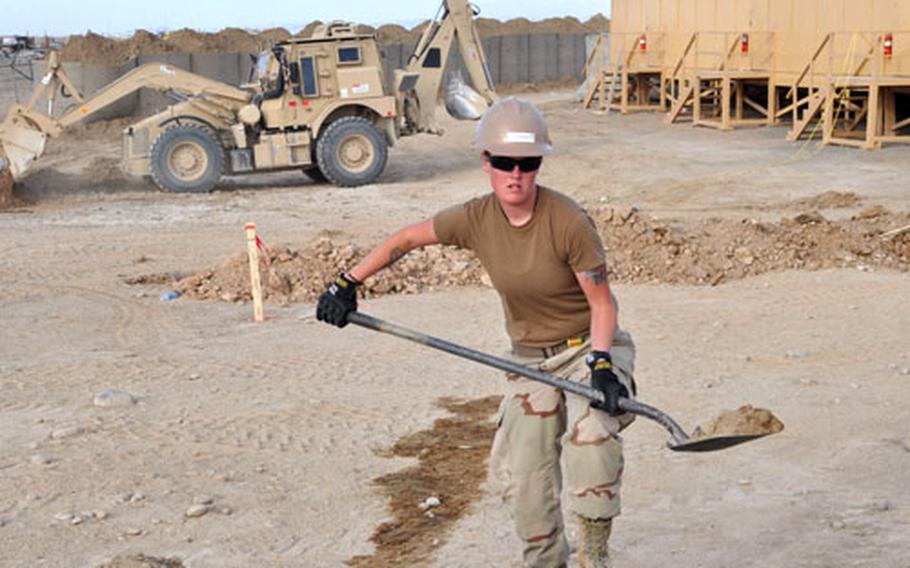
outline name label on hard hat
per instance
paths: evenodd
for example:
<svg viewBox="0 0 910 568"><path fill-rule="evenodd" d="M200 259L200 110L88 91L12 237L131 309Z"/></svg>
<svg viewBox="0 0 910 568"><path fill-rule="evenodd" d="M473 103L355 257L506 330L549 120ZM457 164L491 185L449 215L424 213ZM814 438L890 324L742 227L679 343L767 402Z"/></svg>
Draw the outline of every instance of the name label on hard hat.
<svg viewBox="0 0 910 568"><path fill-rule="evenodd" d="M532 144L536 142L536 137L534 132L514 132L510 131L505 133L503 141L506 143L530 143Z"/></svg>

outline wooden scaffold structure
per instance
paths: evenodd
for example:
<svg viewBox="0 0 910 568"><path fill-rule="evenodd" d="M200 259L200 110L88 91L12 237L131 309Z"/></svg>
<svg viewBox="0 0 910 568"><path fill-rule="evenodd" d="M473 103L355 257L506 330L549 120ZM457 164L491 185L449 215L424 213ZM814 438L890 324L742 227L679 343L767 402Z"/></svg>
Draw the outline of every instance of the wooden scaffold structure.
<svg viewBox="0 0 910 568"><path fill-rule="evenodd" d="M792 140L818 136L824 144L837 144L872 149L887 143L910 141L910 33L900 27L910 28L910 3L896 5L876 0L860 3L843 0L831 0L823 6L792 0L614 0L610 40L600 36L589 58L587 72L595 71L584 96L584 108L615 109L625 114L636 109L664 112L667 124L688 121L695 126L727 130L743 126L768 126L789 122L788 138Z"/></svg>

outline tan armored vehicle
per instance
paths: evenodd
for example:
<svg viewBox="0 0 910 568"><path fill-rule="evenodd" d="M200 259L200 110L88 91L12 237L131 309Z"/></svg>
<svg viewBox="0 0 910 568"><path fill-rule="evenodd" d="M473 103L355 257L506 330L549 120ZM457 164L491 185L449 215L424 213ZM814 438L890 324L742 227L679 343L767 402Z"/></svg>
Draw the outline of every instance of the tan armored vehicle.
<svg viewBox="0 0 910 568"><path fill-rule="evenodd" d="M439 15L426 30L409 59L406 69L396 71L393 93L387 92L379 47L373 35L358 35L350 24L334 23L318 28L311 37L295 37L279 43L258 57L250 85L232 86L164 64L147 64L130 71L86 100L71 83L54 53L49 56L48 70L28 104L14 106L0 125L0 175L19 180L43 151L47 137L58 135L67 127L141 88L151 88L177 97L181 101L123 130L123 168L131 174L151 177L163 190L177 192L210 191L223 176L262 171L298 169L315 179L326 179L339 186L355 186L375 181L385 168L389 148L401 136L422 132L439 132L432 121L448 51L458 40L469 75L480 93L461 85L450 91L446 107L458 118L478 118L495 97L469 4L463 0L445 0ZM58 115L53 111L61 96L75 97L77 103ZM47 99L47 113L36 110L43 97Z"/></svg>

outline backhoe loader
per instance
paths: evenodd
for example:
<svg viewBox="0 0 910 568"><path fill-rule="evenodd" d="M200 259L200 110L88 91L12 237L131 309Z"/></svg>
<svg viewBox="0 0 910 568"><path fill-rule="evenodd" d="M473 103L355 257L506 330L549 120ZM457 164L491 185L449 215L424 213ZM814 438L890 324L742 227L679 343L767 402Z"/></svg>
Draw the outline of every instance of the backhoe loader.
<svg viewBox="0 0 910 568"><path fill-rule="evenodd" d="M373 35L357 34L350 23L334 22L318 27L310 37L291 37L258 56L250 83L238 87L200 76L167 64L151 63L135 68L86 99L74 86L54 52L49 55L47 70L31 99L24 105L13 106L0 126L0 180L20 180L43 152L47 139L144 87L166 93L177 101L162 111L123 129L122 167L129 174L151 177L162 190L173 192L209 192L223 176L265 171L298 169L314 179L325 179L339 186L356 186L376 181L386 165L388 149L401 136L424 132L441 134L433 119L447 56L453 42L458 41L469 76L480 93L454 81L446 107L457 119L477 119L496 97L473 20L476 13L466 0L446 0L420 39L404 70L396 70L392 94L386 91L379 46ZM61 113L58 107L61 98L75 99ZM46 99L46 109L37 110L41 99Z"/></svg>

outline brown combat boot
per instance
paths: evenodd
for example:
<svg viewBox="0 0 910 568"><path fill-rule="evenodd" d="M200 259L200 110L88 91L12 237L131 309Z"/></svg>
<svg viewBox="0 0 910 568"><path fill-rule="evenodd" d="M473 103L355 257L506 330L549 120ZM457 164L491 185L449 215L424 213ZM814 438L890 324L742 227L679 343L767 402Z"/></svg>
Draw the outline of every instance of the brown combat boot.
<svg viewBox="0 0 910 568"><path fill-rule="evenodd" d="M608 541L611 533L612 525L612 519L591 519L578 515L579 541L578 551L580 568L610 568Z"/></svg>

